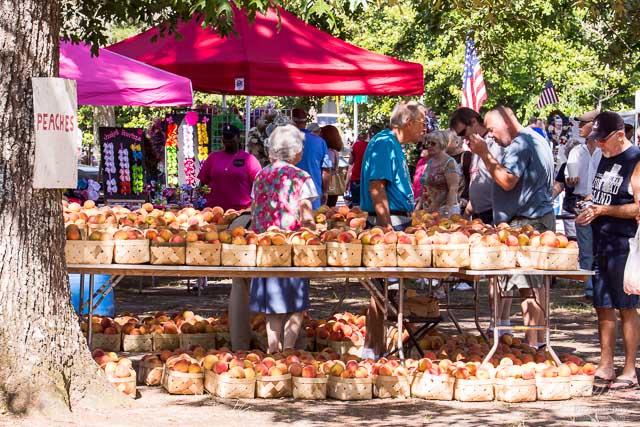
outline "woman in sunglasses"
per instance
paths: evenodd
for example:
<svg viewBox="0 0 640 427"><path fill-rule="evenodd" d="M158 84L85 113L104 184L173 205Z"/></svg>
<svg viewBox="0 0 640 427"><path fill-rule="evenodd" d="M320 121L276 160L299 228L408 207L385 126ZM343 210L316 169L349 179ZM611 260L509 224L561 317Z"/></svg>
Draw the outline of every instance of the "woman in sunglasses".
<svg viewBox="0 0 640 427"><path fill-rule="evenodd" d="M640 191L640 149L632 145L625 135L624 120L615 112L602 112L595 118L589 138L593 139L602 151L602 155L592 187L592 204L588 204L575 220L578 225L591 224L593 230L595 266L596 273L593 285L593 303L597 313L601 353L601 357L596 374L596 381L602 387L607 387L611 390L633 389L638 386L635 364L640 332L637 309L639 305L639 295L628 295L623 290L623 280L626 261L629 251L629 239L635 236L638 225L635 219L638 214L638 206L634 200L634 194ZM625 357L624 366L620 374L616 375L614 360L617 325L616 309L621 317Z"/></svg>
<svg viewBox="0 0 640 427"><path fill-rule="evenodd" d="M431 212L437 212L446 217L455 214L460 214L460 209L458 196L461 179L461 173L460 168L455 159L446 153L446 149L454 135L448 131L437 131L426 135L425 143L428 153L428 159L421 180L422 190L420 207Z"/></svg>

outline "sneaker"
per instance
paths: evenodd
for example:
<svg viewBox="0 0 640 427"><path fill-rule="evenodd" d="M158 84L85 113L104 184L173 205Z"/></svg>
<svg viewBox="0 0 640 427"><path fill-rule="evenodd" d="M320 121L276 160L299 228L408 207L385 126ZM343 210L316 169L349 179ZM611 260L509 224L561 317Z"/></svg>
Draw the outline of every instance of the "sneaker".
<svg viewBox="0 0 640 427"><path fill-rule="evenodd" d="M468 291L473 289L474 288L467 283L465 282L461 282L454 286L454 290L461 291Z"/></svg>

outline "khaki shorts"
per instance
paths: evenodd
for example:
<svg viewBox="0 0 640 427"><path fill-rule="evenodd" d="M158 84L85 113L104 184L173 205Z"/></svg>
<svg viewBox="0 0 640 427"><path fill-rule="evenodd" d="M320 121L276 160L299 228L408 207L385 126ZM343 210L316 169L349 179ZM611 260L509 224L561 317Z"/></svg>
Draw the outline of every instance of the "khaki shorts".
<svg viewBox="0 0 640 427"><path fill-rule="evenodd" d="M530 224L533 228L541 233L548 230L555 231L555 215L553 211L543 217L531 219L527 218L517 218L510 220L509 225L513 228L520 228L525 225ZM543 286L543 276L536 276L514 275L507 281L501 283L506 283L503 288L505 291L509 291L515 288L521 289L540 288Z"/></svg>

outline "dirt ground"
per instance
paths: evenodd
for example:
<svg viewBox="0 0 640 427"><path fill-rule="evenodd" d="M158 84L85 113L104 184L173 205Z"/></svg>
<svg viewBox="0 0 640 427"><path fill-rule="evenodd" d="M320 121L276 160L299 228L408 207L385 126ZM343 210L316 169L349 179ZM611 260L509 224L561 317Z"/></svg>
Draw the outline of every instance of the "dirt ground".
<svg viewBox="0 0 640 427"><path fill-rule="evenodd" d="M483 427L488 425L521 426L613 426L636 425L640 419L640 402L630 402L610 393L603 393L592 398L555 402L535 402L527 404L439 402L416 399L396 400L391 399L356 402L323 401L319 402L297 401L292 399L270 400L223 400L208 395L198 396L171 396L158 387L138 387L139 395L130 408L103 411L79 408L72 414L63 414L53 419L30 418L26 419L0 414L0 426L177 426L215 425L230 426L329 426L362 425L374 426L411 425ZM141 280L130 278L122 282L116 290L117 312L127 311L140 314L162 310L170 312L188 308L198 313L216 313L225 307L230 288L230 281L210 281L199 297L196 291L187 292L186 281L162 280L153 286L150 279ZM556 283L552 291L552 338L555 349L561 352L575 352L589 361L597 361L599 350L593 309L583 301L580 284L572 282ZM344 290L344 281L312 281L311 301L312 305L311 316L322 319L330 313ZM351 282L342 308L359 312L367 300L367 294L358 284ZM465 330L475 331L471 312L455 312ZM452 295L456 301L470 300L472 293L468 291L455 291ZM486 287L483 287L482 325L487 325ZM441 329L454 332L453 326L445 317ZM514 319L518 319L518 304L513 304ZM618 353L616 362L620 367L622 355ZM142 283L142 294L137 290Z"/></svg>

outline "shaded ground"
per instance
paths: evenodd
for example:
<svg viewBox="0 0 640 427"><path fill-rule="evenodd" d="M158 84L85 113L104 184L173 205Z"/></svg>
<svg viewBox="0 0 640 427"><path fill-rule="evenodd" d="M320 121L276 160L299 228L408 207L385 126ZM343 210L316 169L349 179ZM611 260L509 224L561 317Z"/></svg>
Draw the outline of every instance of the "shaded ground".
<svg viewBox="0 0 640 427"><path fill-rule="evenodd" d="M362 425L375 426L403 425L420 426L460 425L470 427L493 425L517 426L544 425L548 427L560 426L635 425L640 421L640 403L632 403L607 394L591 398L557 402L537 402L525 404L438 402L415 399L399 400L375 400L360 402L341 402L329 400L320 402L295 401L291 399L226 401L209 396L171 396L159 388L139 387L140 397L134 403L134 407L106 412L80 408L72 415L65 414L56 419L22 419L0 416L0 425L43 426L167 426L184 425L261 426L265 425L324 426ZM116 295L117 312L152 313L158 310L176 311L188 308L198 313L216 313L225 307L231 281L210 282L199 297L196 292L187 293L185 281L162 280L151 288L151 279L145 279L142 294L138 294L138 279L130 279L119 285ZM552 291L552 337L556 349L562 352L576 351L580 355L595 362L599 353L593 309L583 302L579 285L571 282L561 282ZM343 281L319 281L312 284L312 317L322 318L330 313L343 289ZM359 285L353 283L342 308L358 312L367 300L367 294ZM471 313L458 312L463 328L473 329ZM463 301L471 297L471 293L457 291L453 293L455 300ZM483 325L486 325L488 311L482 310ZM453 331L451 323L446 321L442 327ZM517 312L518 304L514 304L513 312Z"/></svg>

